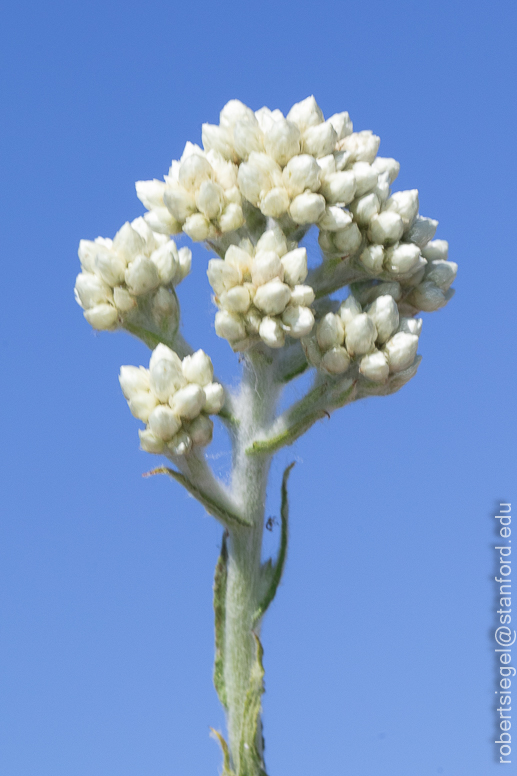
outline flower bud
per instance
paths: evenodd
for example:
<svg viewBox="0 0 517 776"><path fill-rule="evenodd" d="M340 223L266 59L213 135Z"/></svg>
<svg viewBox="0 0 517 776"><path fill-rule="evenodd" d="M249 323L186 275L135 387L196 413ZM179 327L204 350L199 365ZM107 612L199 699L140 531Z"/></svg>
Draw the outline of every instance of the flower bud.
<svg viewBox="0 0 517 776"><path fill-rule="evenodd" d="M267 192L271 187L271 182L267 172L251 162L240 164L238 175L238 183L240 190L245 198L254 205L257 206L262 194Z"/></svg>
<svg viewBox="0 0 517 776"><path fill-rule="evenodd" d="M396 192L385 202L385 211L394 211L400 215L406 229L412 225L418 213L419 204L418 195L418 190L412 190Z"/></svg>
<svg viewBox="0 0 517 776"><path fill-rule="evenodd" d="M284 267L280 259L276 253L272 251L259 251L256 255L251 264L251 275L252 281L255 285L259 286L266 283L275 278L283 280L284 276Z"/></svg>
<svg viewBox="0 0 517 776"><path fill-rule="evenodd" d="M418 336L403 332L398 332L386 343L384 351L388 360L390 372L395 373L405 370L413 364L416 354L418 346Z"/></svg>
<svg viewBox="0 0 517 776"><path fill-rule="evenodd" d="M320 170L320 175L321 179L326 178L337 171L336 164L336 157L335 153L332 153L316 160L318 166Z"/></svg>
<svg viewBox="0 0 517 776"><path fill-rule="evenodd" d="M232 99L224 106L220 113L220 126L227 128L232 128L240 120L244 120L257 122L253 111L238 99Z"/></svg>
<svg viewBox="0 0 517 776"><path fill-rule="evenodd" d="M200 413L204 406L206 397L202 387L194 383L191 383L180 389L170 397L169 402L171 409L176 416L192 420Z"/></svg>
<svg viewBox="0 0 517 776"><path fill-rule="evenodd" d="M399 173L400 167L400 163L394 159L390 158L376 157L372 164L373 169L379 174L388 173L390 183L393 183Z"/></svg>
<svg viewBox="0 0 517 776"><path fill-rule="evenodd" d="M390 194L389 174L386 172L378 175L377 183L373 191L377 196L381 204L382 205L388 198Z"/></svg>
<svg viewBox="0 0 517 776"><path fill-rule="evenodd" d="M166 184L162 181L155 179L151 180L145 181L137 181L135 185L137 196L147 210L151 210L155 208L163 207L163 197Z"/></svg>
<svg viewBox="0 0 517 776"><path fill-rule="evenodd" d="M184 189L193 193L200 188L204 182L208 182L212 175L213 171L211 166L207 159L199 154L192 154L183 160L179 166L178 175L178 181Z"/></svg>
<svg viewBox="0 0 517 776"><path fill-rule="evenodd" d="M362 305L370 304L379 297L385 295L389 295L393 297L395 301L399 301L401 297L401 286L397 281L377 283L374 281L366 281L366 282L354 284L354 294Z"/></svg>
<svg viewBox="0 0 517 776"><path fill-rule="evenodd" d="M126 263L132 260L136 255L145 251L146 245L144 240L127 221L116 234L113 241L113 249L117 254L125 259Z"/></svg>
<svg viewBox="0 0 517 776"><path fill-rule="evenodd" d="M399 326L398 331L416 335L419 338L422 328L422 319L406 318L401 318Z"/></svg>
<svg viewBox="0 0 517 776"><path fill-rule="evenodd" d="M95 270L107 284L113 287L120 284L124 279L124 274L126 270L126 262L123 257L103 246L99 245L97 249L95 260Z"/></svg>
<svg viewBox="0 0 517 776"><path fill-rule="evenodd" d="M291 297L290 304L296 306L307 307L312 304L315 298L315 293L312 287L307 285L295 285L291 292Z"/></svg>
<svg viewBox="0 0 517 776"><path fill-rule="evenodd" d="M316 223L323 214L325 210L325 198L319 194L307 192L296 196L292 202L289 211L292 219L299 224L303 224Z"/></svg>
<svg viewBox="0 0 517 776"><path fill-rule="evenodd" d="M428 264L426 268L425 279L434 283L443 291L447 291L454 280L456 276L458 267L457 263L441 260L437 260Z"/></svg>
<svg viewBox="0 0 517 776"><path fill-rule="evenodd" d="M282 322L289 327L289 333L291 337L298 339L309 334L314 326L314 316L312 312L308 307L292 305L291 303L285 310L282 315Z"/></svg>
<svg viewBox="0 0 517 776"><path fill-rule="evenodd" d="M215 219L222 213L224 202L224 193L222 187L210 180L206 180L201 183L195 199L197 208L208 220Z"/></svg>
<svg viewBox="0 0 517 776"><path fill-rule="evenodd" d="M270 229L263 233L259 239L256 246L256 253L268 251L273 251L281 258L287 251L287 242L284 234L280 228L276 226L272 229Z"/></svg>
<svg viewBox="0 0 517 776"><path fill-rule="evenodd" d="M193 194L177 184L170 184L166 186L164 194L164 203L172 215L179 223L183 224L188 217L196 212L196 206Z"/></svg>
<svg viewBox="0 0 517 776"><path fill-rule="evenodd" d="M133 394L128 402L129 408L134 417L146 423L147 423L151 413L157 405L157 399L150 391L141 391Z"/></svg>
<svg viewBox="0 0 517 776"><path fill-rule="evenodd" d="M404 225L402 219L399 214L392 211L383 211L371 219L368 232L368 237L371 242L379 244L392 244L398 241L402 236L404 229Z"/></svg>
<svg viewBox="0 0 517 776"><path fill-rule="evenodd" d="M275 348L281 348L285 343L285 334L283 328L277 320L266 315L262 320L259 329L259 334L264 343L270 347Z"/></svg>
<svg viewBox="0 0 517 776"><path fill-rule="evenodd" d="M164 405L159 405L150 413L148 422L150 430L156 437L164 441L170 440L181 428L182 424L180 418L168 407Z"/></svg>
<svg viewBox="0 0 517 776"><path fill-rule="evenodd" d="M308 189L314 192L318 191L321 185L320 178L321 171L319 165L313 157L307 154L302 154L293 157L288 163L284 169L282 175L285 186L291 197L301 194Z"/></svg>
<svg viewBox="0 0 517 776"><path fill-rule="evenodd" d="M308 274L307 261L307 253L305 248L298 248L287 253L282 257L281 261L284 271L284 278L285 282L292 286L299 284L304 281Z"/></svg>
<svg viewBox="0 0 517 776"><path fill-rule="evenodd" d="M159 400L165 402L169 399L170 395L186 384L183 374L181 360L176 353L163 344L159 344L154 350L150 360L149 370L150 372L150 383L152 391Z"/></svg>
<svg viewBox="0 0 517 776"><path fill-rule="evenodd" d="M246 333L244 325L239 315L225 310L219 310L215 316L215 331L218 336L227 340L230 342L237 342L244 339L246 337Z"/></svg>
<svg viewBox="0 0 517 776"><path fill-rule="evenodd" d="M225 401L224 390L222 385L218 383L210 383L203 388L205 396L203 411L209 414L215 414L219 413L223 406Z"/></svg>
<svg viewBox="0 0 517 776"><path fill-rule="evenodd" d="M178 252L178 258L180 270L180 279L184 279L190 272L191 266L192 253L190 249L186 247L181 247Z"/></svg>
<svg viewBox="0 0 517 776"><path fill-rule="evenodd" d="M287 116L288 120L296 123L302 132L308 128L318 125L324 121L323 113L317 104L314 96L311 96L292 106Z"/></svg>
<svg viewBox="0 0 517 776"><path fill-rule="evenodd" d="M185 221L183 225L183 232L189 236L193 241L202 242L209 238L211 227L209 220L201 213L196 213L196 214L189 216Z"/></svg>
<svg viewBox="0 0 517 776"><path fill-rule="evenodd" d="M376 326L372 320L365 312L356 316L347 324L345 341L347 350L350 355L362 355L367 353L372 350L377 336Z"/></svg>
<svg viewBox="0 0 517 776"><path fill-rule="evenodd" d="M349 256L356 252L362 243L362 236L356 223L351 223L349 226L342 230L335 232L333 240L334 246L341 256Z"/></svg>
<svg viewBox="0 0 517 776"><path fill-rule="evenodd" d="M399 325L399 314L398 307L392 296L385 295L377 298L368 309L367 313L374 323L377 330L377 341L381 343L386 342Z"/></svg>
<svg viewBox="0 0 517 776"><path fill-rule="evenodd" d="M195 383L203 387L213 381L213 368L211 359L204 351L200 349L193 354L184 358L182 362L182 368L183 374L186 380L191 383Z"/></svg>
<svg viewBox="0 0 517 776"><path fill-rule="evenodd" d="M290 202L289 196L285 188L281 187L275 187L261 198L259 206L262 213L267 216L274 218L278 218L284 214L288 209Z"/></svg>
<svg viewBox="0 0 517 776"><path fill-rule="evenodd" d="M207 276L212 287L215 293L219 295L242 282L242 273L235 267L221 259L211 259L208 264Z"/></svg>
<svg viewBox="0 0 517 776"><path fill-rule="evenodd" d="M151 310L155 320L162 329L167 324L167 328L175 333L179 324L179 307L176 295L172 290L160 287L154 295L152 299Z"/></svg>
<svg viewBox="0 0 517 776"><path fill-rule="evenodd" d="M433 240L428 243L422 251L422 254L428 261L433 262L440 260L446 261L448 257L448 242L444 240Z"/></svg>
<svg viewBox="0 0 517 776"><path fill-rule="evenodd" d="M418 216L407 233L406 238L407 240L416 244L422 249L425 247L434 236L438 225L438 221L420 216Z"/></svg>
<svg viewBox="0 0 517 776"><path fill-rule="evenodd" d="M131 294L124 287L119 286L114 289L113 293L113 297L116 308L122 313L125 313L134 308L137 304L135 297Z"/></svg>
<svg viewBox="0 0 517 776"><path fill-rule="evenodd" d="M340 306L338 314L345 328L353 318L362 313L362 307L358 300L351 294L350 294L344 302Z"/></svg>
<svg viewBox="0 0 517 776"><path fill-rule="evenodd" d="M254 305L261 311L269 315L276 315L282 313L290 300L291 294L290 288L278 278L274 279L262 285L258 288L254 297Z"/></svg>
<svg viewBox="0 0 517 776"><path fill-rule="evenodd" d="M160 279L157 266L151 260L143 256L138 256L127 269L125 273L125 281L131 293L137 296L144 294L157 287L160 283Z"/></svg>
<svg viewBox="0 0 517 776"><path fill-rule="evenodd" d="M343 324L339 316L332 313L327 313L318 324L316 332L317 340L318 344L323 352L331 348L342 344L345 337L345 332Z"/></svg>
<svg viewBox="0 0 517 776"><path fill-rule="evenodd" d="M124 396L128 401L136 394L142 392L149 392L150 388L150 382L149 371L143 367L127 366L120 367L119 382Z"/></svg>
<svg viewBox="0 0 517 776"><path fill-rule="evenodd" d="M380 143L380 138L372 133L369 129L351 134L341 141L339 148L350 152L351 156L349 161L355 161L366 162L371 164L375 159Z"/></svg>
<svg viewBox="0 0 517 776"><path fill-rule="evenodd" d="M340 140L352 134L353 130L353 125L349 117L348 112L342 112L333 115L328 120L332 125L336 131L338 140Z"/></svg>
<svg viewBox="0 0 517 776"><path fill-rule="evenodd" d="M359 259L366 269L373 274L378 274L382 272L384 260L384 250L382 246L373 244L366 247L359 256Z"/></svg>
<svg viewBox="0 0 517 776"><path fill-rule="evenodd" d="M345 348L341 346L334 346L323 355L321 362L321 367L331 374L342 374L347 370L350 364L350 358Z"/></svg>
<svg viewBox="0 0 517 776"><path fill-rule="evenodd" d="M433 281L425 280L413 289L408 296L406 301L418 309L427 312L433 312L444 306L448 300L444 293Z"/></svg>
<svg viewBox="0 0 517 776"><path fill-rule="evenodd" d="M189 434L182 430L176 434L170 442L168 442L167 447L170 453L174 456L183 456L189 454L192 448L192 440Z"/></svg>
<svg viewBox="0 0 517 776"><path fill-rule="evenodd" d="M99 304L85 311L84 316L93 328L97 330L112 330L116 328L118 324L118 312L114 306L107 304Z"/></svg>
<svg viewBox="0 0 517 776"><path fill-rule="evenodd" d="M143 451L156 454L161 454L164 449L164 442L153 434L147 427L145 430L139 429L140 446Z"/></svg>
<svg viewBox="0 0 517 776"><path fill-rule="evenodd" d="M389 367L385 353L374 349L372 352L363 356L360 362L359 371L368 379L374 382L385 382L389 375Z"/></svg>
<svg viewBox="0 0 517 776"><path fill-rule="evenodd" d="M97 305L107 303L112 300L112 292L110 286L105 283L100 277L89 272L82 272L77 276L75 288L76 299L83 309L88 309Z"/></svg>
<svg viewBox="0 0 517 776"><path fill-rule="evenodd" d="M339 207L335 206L327 206L324 213L317 224L321 229L334 232L342 230L351 224L352 220L350 214Z"/></svg>
<svg viewBox="0 0 517 776"><path fill-rule="evenodd" d="M401 243L386 250L385 255L385 266L388 271L395 274L406 274L417 268L421 259L420 248L412 243Z"/></svg>
<svg viewBox="0 0 517 776"><path fill-rule="evenodd" d="M179 261L178 252L175 243L171 240L158 248L151 254L150 259L155 265L157 269L160 282L165 285L169 284L174 280L179 267Z"/></svg>
<svg viewBox="0 0 517 776"><path fill-rule="evenodd" d="M176 234L181 232L181 223L179 222L172 216L167 208L161 207L162 208L157 208L145 214L144 217L146 223L154 232L165 235Z"/></svg>
<svg viewBox="0 0 517 776"><path fill-rule="evenodd" d="M264 146L268 154L281 166L285 166L292 157L300 153L300 131L297 125L285 119L277 121L265 132L264 139Z"/></svg>
<svg viewBox="0 0 517 776"><path fill-rule="evenodd" d="M244 217L242 208L239 204L232 203L228 204L219 218L219 226L221 231L225 233L239 229L244 223Z"/></svg>
<svg viewBox="0 0 517 776"><path fill-rule="evenodd" d="M234 313L238 313L243 314L247 312L251 304L251 298L249 289L245 286L239 285L220 295L219 299L220 307Z"/></svg>
<svg viewBox="0 0 517 776"><path fill-rule="evenodd" d="M339 171L326 176L322 182L320 192L330 204L341 203L345 205L352 201L356 193L357 184L354 172L350 171Z"/></svg>
<svg viewBox="0 0 517 776"><path fill-rule="evenodd" d="M213 431L213 421L203 414L201 414L189 424L188 431L194 446L206 446L212 441Z"/></svg>
<svg viewBox="0 0 517 776"><path fill-rule="evenodd" d="M380 209L380 201L375 193L371 193L351 202L349 208L354 216L354 220L361 226L367 226L369 223L372 217L378 213Z"/></svg>
<svg viewBox="0 0 517 776"><path fill-rule="evenodd" d="M356 189L355 196L359 197L371 191L376 186L378 179L378 173L366 162L362 161L358 161L353 164L353 171L356 182Z"/></svg>
<svg viewBox="0 0 517 776"><path fill-rule="evenodd" d="M254 115L252 120L247 118L237 121L233 128L233 138L235 150L239 157L246 160L251 152L263 152L263 134Z"/></svg>
<svg viewBox="0 0 517 776"><path fill-rule="evenodd" d="M95 271L95 260L98 247L98 243L88 240L81 239L79 243L78 255L81 263L82 269L87 272L94 273Z"/></svg>
<svg viewBox="0 0 517 776"><path fill-rule="evenodd" d="M316 157L323 157L333 151L336 145L337 139L337 134L332 124L328 121L306 129L303 134L302 145L304 152Z"/></svg>
<svg viewBox="0 0 517 776"><path fill-rule="evenodd" d="M223 158L227 160L232 160L234 156L234 151L231 134L227 128L205 123L202 126L202 141L205 151L214 150L220 153Z"/></svg>

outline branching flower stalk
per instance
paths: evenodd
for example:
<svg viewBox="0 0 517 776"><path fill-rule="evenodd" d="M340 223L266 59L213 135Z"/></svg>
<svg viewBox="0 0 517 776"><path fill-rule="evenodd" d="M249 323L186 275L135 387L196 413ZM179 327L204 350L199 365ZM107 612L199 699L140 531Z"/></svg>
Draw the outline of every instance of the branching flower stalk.
<svg viewBox="0 0 517 776"><path fill-rule="evenodd" d="M228 741L214 730L224 752L223 776L266 776L261 716L263 675L260 623L280 584L289 541L287 483L292 464L284 472L281 493L281 534L277 558L262 562L262 546L267 483L272 457L333 411L361 398L394 394L415 375L420 359L416 352L423 321L416 315L441 309L450 299L457 266L448 260L448 243L433 239L438 222L418 215L418 191L390 192L400 166L394 159L377 156L380 139L369 131L354 132L347 112L326 119L312 96L292 107L286 117L265 107L256 112L234 99L221 110L219 125L202 125L202 147L188 142L179 161L173 161L165 180L139 181L135 190L148 212L122 227L112 239L81 240L79 251L82 269L74 291L87 321L97 330L125 329L152 349L148 367L122 366L119 382L132 414L146 426L139 431L141 449L166 458L173 466L159 466L149 474L165 473L185 487L223 527L222 547L214 582L215 648L214 683L227 717ZM171 236L182 233L206 246L215 256L207 262L207 276L214 295L216 335L225 339L243 363L240 389L232 392L215 377L211 358L201 350L195 351L179 331L180 311L175 287L189 275L192 254L187 247L178 248ZM216 478L205 454L213 432L213 417L225 425L233 444L232 468L229 483ZM307 393L283 412L277 410L285 386L309 370L314 377ZM309 272L307 250L300 243L312 227L317 228L322 257Z"/></svg>

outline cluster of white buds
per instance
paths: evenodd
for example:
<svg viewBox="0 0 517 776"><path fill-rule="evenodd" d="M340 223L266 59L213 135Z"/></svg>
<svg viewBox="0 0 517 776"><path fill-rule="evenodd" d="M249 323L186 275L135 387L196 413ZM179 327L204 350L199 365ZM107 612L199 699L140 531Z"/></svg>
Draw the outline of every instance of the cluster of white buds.
<svg viewBox="0 0 517 776"><path fill-rule="evenodd" d="M163 344L159 344L152 353L149 368L128 366L121 367L119 379L123 393L134 416L146 423L146 429L138 431L142 450L153 453L167 453L174 456L186 455L194 448L208 445L212 438L213 422L207 415L219 413L225 401L223 386L213 380L213 366L210 358L201 350L181 360L175 352Z"/></svg>
<svg viewBox="0 0 517 776"><path fill-rule="evenodd" d="M75 287L75 298L84 311L85 317L94 328L100 330L114 330L123 323L124 317L136 308L140 298L145 297L149 300L152 314L157 320L178 318L178 306L173 288L190 272L191 252L188 248L177 248L174 242L164 235L154 233L141 216L130 223L126 222L112 239L98 237L95 241L81 240L78 253L83 271L77 276Z"/></svg>
<svg viewBox="0 0 517 776"><path fill-rule="evenodd" d="M275 349L284 346L286 334L296 339L307 336L313 328L314 316L310 306L314 300L314 291L309 285L302 285L308 274L306 249L297 247L296 243L288 243L281 229L276 227L265 232L254 247L248 239L243 239L238 246L232 245L227 249L224 259L210 259L207 274L215 295L215 301L219 309L215 317L215 330L219 336L229 341L234 350L243 350L260 340Z"/></svg>
<svg viewBox="0 0 517 776"><path fill-rule="evenodd" d="M157 180L136 182L137 195L149 212L145 217L152 229L164 234L174 234L182 231L195 241L203 241L237 229L243 225L242 197L237 184L237 166L215 150L204 151L197 145L187 142L181 159L173 162L164 182Z"/></svg>
<svg viewBox="0 0 517 776"><path fill-rule="evenodd" d="M374 382L385 382L390 373L400 372L410 367L415 360L422 323L421 319L401 318L396 300L390 293L381 293L363 307L356 297L351 294L341 305L337 314L329 312L319 321L313 336L303 341L305 352L310 363L330 374L344 374L355 359L359 362L359 371L365 377Z"/></svg>

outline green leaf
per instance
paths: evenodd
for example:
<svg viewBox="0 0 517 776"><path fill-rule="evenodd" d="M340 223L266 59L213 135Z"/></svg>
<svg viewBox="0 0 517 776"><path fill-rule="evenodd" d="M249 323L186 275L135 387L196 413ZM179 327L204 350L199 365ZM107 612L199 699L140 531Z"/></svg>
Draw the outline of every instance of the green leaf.
<svg viewBox="0 0 517 776"><path fill-rule="evenodd" d="M264 689L263 648L257 635L253 633L256 645L256 660L251 670L249 686L245 702L243 718L242 732L239 750L239 776L267 776L262 755L264 746L260 719L261 707L261 699Z"/></svg>
<svg viewBox="0 0 517 776"><path fill-rule="evenodd" d="M224 738L219 732L212 728L210 728L211 733L212 737L216 739L219 743L223 752L223 771L222 776L237 776L231 768L229 749L227 743Z"/></svg>
<svg viewBox="0 0 517 776"><path fill-rule="evenodd" d="M167 474L186 488L190 494L194 496L205 508L211 514L218 519L227 527L243 526L248 527L253 527L251 523L241 516L227 510L212 497L205 493L191 482L188 478L181 473L167 467L159 467L142 475L147 477L159 474Z"/></svg>
<svg viewBox="0 0 517 776"><path fill-rule="evenodd" d="M228 554L226 536L224 532L222 541L221 552L216 567L215 572L213 592L213 603L215 618L215 655L213 681L220 701L224 708L227 709L227 697L226 688L224 680L224 658L225 636L226 603L227 569Z"/></svg>
<svg viewBox="0 0 517 776"><path fill-rule="evenodd" d="M282 577L287 553L288 537L288 522L289 510L287 484L290 473L296 462L292 462L285 470L283 476L281 490L281 535L279 552L277 560L272 569L272 574L266 565L266 573L270 574L270 581L269 586L263 599L255 612L253 619L253 627L262 618L274 597Z"/></svg>

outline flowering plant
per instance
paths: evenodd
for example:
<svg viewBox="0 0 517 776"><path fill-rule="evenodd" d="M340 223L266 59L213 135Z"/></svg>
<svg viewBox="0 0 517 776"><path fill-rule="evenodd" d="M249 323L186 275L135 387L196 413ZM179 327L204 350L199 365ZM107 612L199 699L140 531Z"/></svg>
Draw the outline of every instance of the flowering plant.
<svg viewBox="0 0 517 776"><path fill-rule="evenodd" d="M173 162L164 180L140 181L135 187L147 213L122 227L112 239L81 240L79 251L82 269L75 284L76 297L88 322L97 330L126 329L153 349L148 367L122 366L119 382L132 414L146 426L139 431L142 450L166 457L174 466L155 469L179 481L223 526L222 547L214 582L215 638L214 684L227 715L228 742L215 731L223 750L225 776L265 776L261 712L263 673L260 625L282 577L288 542L287 480L293 464L284 471L281 492L281 539L276 560L261 561L267 479L273 455L303 434L321 417L364 397L395 393L415 375L420 360L417 351L422 322L417 313L437 311L448 302L458 266L447 259L448 243L433 239L438 222L420 215L417 190L390 193L400 167L394 159L377 156L380 140L370 131L355 132L346 111L326 119L312 96L292 107L287 116L264 107L256 112L234 99L221 110L219 125L202 125L202 147L187 142L181 159ZM208 260L207 273L215 306L215 332L242 356L242 382L233 393L214 377L212 361L201 349L195 352L179 330L180 312L175 287L190 273L191 250L177 247L170 236L181 233L204 243L218 257ZM204 453L213 432L213 416L225 425L233 444L232 472L228 484L215 476ZM276 411L284 387L310 369L314 379L308 393L282 412ZM318 229L322 260L309 270L306 248L299 245L313 225Z"/></svg>

